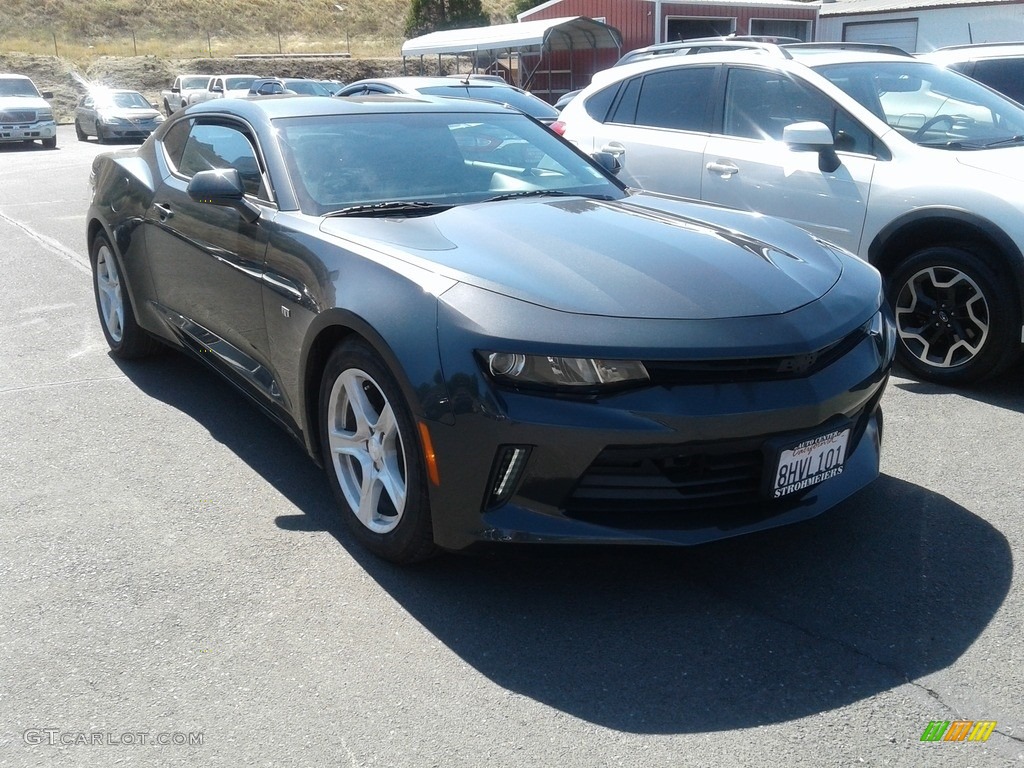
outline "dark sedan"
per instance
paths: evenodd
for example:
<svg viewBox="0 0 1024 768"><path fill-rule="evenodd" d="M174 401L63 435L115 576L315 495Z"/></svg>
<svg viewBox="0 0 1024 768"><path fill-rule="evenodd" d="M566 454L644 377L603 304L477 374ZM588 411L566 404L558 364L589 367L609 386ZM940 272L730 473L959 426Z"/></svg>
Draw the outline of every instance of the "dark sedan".
<svg viewBox="0 0 1024 768"><path fill-rule="evenodd" d="M869 483L879 472L882 397L895 344L878 273L866 263L779 220L626 189L596 163L522 112L494 104L420 97L369 97L333 100L298 96L209 102L172 117L140 148L96 157L87 235L101 326L115 356L137 358L169 345L195 355L251 397L325 466L342 514L357 539L381 557L405 562L483 542L694 544L787 524L817 515Z"/></svg>

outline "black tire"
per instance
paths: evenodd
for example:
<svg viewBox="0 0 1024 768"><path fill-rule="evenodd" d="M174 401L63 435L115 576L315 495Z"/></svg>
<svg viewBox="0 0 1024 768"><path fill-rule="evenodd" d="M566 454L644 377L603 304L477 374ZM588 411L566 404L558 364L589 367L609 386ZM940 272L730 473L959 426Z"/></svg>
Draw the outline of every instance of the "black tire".
<svg viewBox="0 0 1024 768"><path fill-rule="evenodd" d="M108 141L105 135L101 124L97 120L96 128L96 132L97 142L100 144L104 144Z"/></svg>
<svg viewBox="0 0 1024 768"><path fill-rule="evenodd" d="M163 103L165 115L169 117L174 113L169 106L169 102L165 99Z"/></svg>
<svg viewBox="0 0 1024 768"><path fill-rule="evenodd" d="M74 124L76 136L79 141L87 141L88 137L82 128L78 120L75 120Z"/></svg>
<svg viewBox="0 0 1024 768"><path fill-rule="evenodd" d="M120 359L133 359L148 356L163 349L161 344L138 325L128 293L124 286L121 268L113 248L105 234L99 233L90 244L90 259L92 268L94 295L102 329L112 353Z"/></svg>
<svg viewBox="0 0 1024 768"><path fill-rule="evenodd" d="M56 149L57 143L56 136L51 138L46 138L41 140L43 147L47 149Z"/></svg>
<svg viewBox="0 0 1024 768"><path fill-rule="evenodd" d="M359 543L379 557L397 563L412 563L435 555L425 469L416 428L401 391L392 374L374 351L363 341L348 341L336 348L329 358L321 380L319 419L322 455L329 482L347 526ZM365 473L369 467L373 474L368 478Z"/></svg>
<svg viewBox="0 0 1024 768"><path fill-rule="evenodd" d="M897 265L888 279L888 298L895 314L898 333L897 361L915 376L941 384L958 385L978 382L996 375L1014 363L1020 356L1021 311L1012 289L1013 281L998 276L989 259L965 247L937 246L918 251Z"/></svg>

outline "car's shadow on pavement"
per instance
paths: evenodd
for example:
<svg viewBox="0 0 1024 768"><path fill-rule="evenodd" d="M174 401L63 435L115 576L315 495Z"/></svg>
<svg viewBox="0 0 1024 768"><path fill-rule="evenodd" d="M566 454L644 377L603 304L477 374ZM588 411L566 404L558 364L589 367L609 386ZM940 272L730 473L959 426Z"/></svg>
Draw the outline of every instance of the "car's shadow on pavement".
<svg viewBox="0 0 1024 768"><path fill-rule="evenodd" d="M807 523L693 549L596 548L504 549L467 556L444 556L414 567L398 568L366 554L339 523L325 479L300 448L212 373L176 354L141 364L118 363L139 389L192 417L288 498L301 513L275 519L282 531L327 530L398 603L467 664L508 691L601 726L636 733L696 733L771 724L838 708L912 681L950 665L978 638L1009 593L1013 564L1007 540L988 523L943 496L887 475L837 508Z"/></svg>
<svg viewBox="0 0 1024 768"><path fill-rule="evenodd" d="M951 387L926 381L914 379L910 373L899 367L894 368L894 374L905 379L894 381L892 385L911 393L923 395L942 395L955 394L993 406L1024 414L1024 362L1019 362L992 379L968 386Z"/></svg>

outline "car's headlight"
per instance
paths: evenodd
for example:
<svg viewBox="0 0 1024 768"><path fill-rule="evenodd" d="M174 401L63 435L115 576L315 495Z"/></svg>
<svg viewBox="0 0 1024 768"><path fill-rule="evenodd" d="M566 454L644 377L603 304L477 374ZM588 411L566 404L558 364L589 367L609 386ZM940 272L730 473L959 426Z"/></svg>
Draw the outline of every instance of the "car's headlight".
<svg viewBox="0 0 1024 768"><path fill-rule="evenodd" d="M488 371L495 380L507 384L518 386L578 390L620 387L649 381L649 376L643 364L639 361L595 359L499 352L482 352Z"/></svg>
<svg viewBox="0 0 1024 768"><path fill-rule="evenodd" d="M124 124L129 122L123 118L115 116L107 115L101 115L100 118L101 122L109 124Z"/></svg>
<svg viewBox="0 0 1024 768"><path fill-rule="evenodd" d="M38 109L37 112L37 121L53 121L54 119L52 109Z"/></svg>
<svg viewBox="0 0 1024 768"><path fill-rule="evenodd" d="M866 326L867 333L873 339L879 350L880 355L884 358L891 358L895 352L896 334L896 328L891 311L887 305L883 306L869 322Z"/></svg>

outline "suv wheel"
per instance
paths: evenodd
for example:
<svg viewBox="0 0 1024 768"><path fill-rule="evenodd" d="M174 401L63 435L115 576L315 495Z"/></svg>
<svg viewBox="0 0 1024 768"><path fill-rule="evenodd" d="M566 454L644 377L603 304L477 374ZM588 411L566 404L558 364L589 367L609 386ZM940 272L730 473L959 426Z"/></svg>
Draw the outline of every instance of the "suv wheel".
<svg viewBox="0 0 1024 768"><path fill-rule="evenodd" d="M923 249L899 264L888 279L888 298L894 311L899 338L896 359L916 377L948 385L976 382L993 376L1015 362L1020 352L1017 334L1021 325L1019 309L1007 281L1001 281L983 258L968 250L957 247L942 246Z"/></svg>

